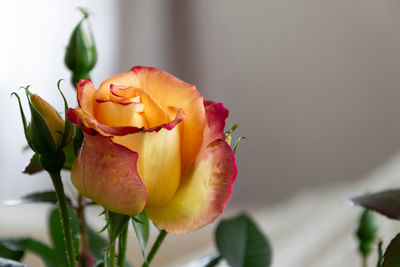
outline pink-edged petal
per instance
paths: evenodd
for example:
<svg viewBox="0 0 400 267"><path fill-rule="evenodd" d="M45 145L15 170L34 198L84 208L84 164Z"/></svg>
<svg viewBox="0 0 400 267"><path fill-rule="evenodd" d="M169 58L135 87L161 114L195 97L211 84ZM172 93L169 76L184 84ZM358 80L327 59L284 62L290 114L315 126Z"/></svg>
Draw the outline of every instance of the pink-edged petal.
<svg viewBox="0 0 400 267"><path fill-rule="evenodd" d="M229 110L224 107L222 103L216 103L212 101L204 101L204 104L206 116L206 123L204 132L203 147L206 146L215 140L218 139L224 140L225 138L224 130L225 126L225 121L229 115Z"/></svg>
<svg viewBox="0 0 400 267"><path fill-rule="evenodd" d="M88 134L94 134L99 132L103 135L108 136L121 136L134 133L141 132L157 132L162 129L171 130L175 127L181 122L185 119L185 112L180 108L176 114L175 119L167 123L153 127L148 129L130 126L109 126L102 124L98 122L92 117L87 114L80 109L74 109L70 108L67 112L67 117L71 122L80 127Z"/></svg>
<svg viewBox="0 0 400 267"><path fill-rule="evenodd" d="M108 210L114 212L131 216L135 216L141 212L146 204L147 192L145 187L137 171L137 166L138 154L120 145L113 143L109 137L104 137L99 134L93 136L85 134L85 138L77 158L74 163L71 173L71 178L74 185L82 195L94 201Z"/></svg>
<svg viewBox="0 0 400 267"><path fill-rule="evenodd" d="M177 234L182 234L198 230L202 227L213 222L223 212L224 208L231 196L232 190L232 186L237 174L237 170L234 156L230 147L225 141L217 140L207 146L200 154L195 165L187 174L174 197L167 205L157 208L150 208L146 207L146 212L156 225L170 233Z"/></svg>
<svg viewBox="0 0 400 267"><path fill-rule="evenodd" d="M165 109L169 106L173 106L184 110L186 116L183 125L182 148L181 146L182 160L182 174L186 173L193 164L194 160L199 152L203 141L203 133L205 121L205 114L203 102L203 98L194 85L189 84L160 69L150 67L136 66L131 69L131 75L137 78L129 78L136 83L131 85L145 90Z"/></svg>
<svg viewBox="0 0 400 267"><path fill-rule="evenodd" d="M91 80L89 79L81 79L77 84L77 98L79 106L86 112L92 115L93 117L94 111L94 105L93 100L94 102L94 96L96 92L96 90Z"/></svg>

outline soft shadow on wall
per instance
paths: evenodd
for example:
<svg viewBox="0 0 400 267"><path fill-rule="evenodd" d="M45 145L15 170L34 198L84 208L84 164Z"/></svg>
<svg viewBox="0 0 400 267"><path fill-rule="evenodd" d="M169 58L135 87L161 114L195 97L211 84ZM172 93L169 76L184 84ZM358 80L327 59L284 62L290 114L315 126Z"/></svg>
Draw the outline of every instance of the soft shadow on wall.
<svg viewBox="0 0 400 267"><path fill-rule="evenodd" d="M329 1L307 0L295 1L287 0L255 1L250 5L241 1L119 1L121 38L119 55L121 71L138 64L158 66L193 84L208 98L223 102L232 110L229 124L237 122L241 125L237 134L246 136L249 140L241 145L238 155L239 174L232 203L253 202L261 206L285 198L300 188L361 178L375 167L397 153L400 146L400 89L399 19L400 5L397 1Z"/></svg>

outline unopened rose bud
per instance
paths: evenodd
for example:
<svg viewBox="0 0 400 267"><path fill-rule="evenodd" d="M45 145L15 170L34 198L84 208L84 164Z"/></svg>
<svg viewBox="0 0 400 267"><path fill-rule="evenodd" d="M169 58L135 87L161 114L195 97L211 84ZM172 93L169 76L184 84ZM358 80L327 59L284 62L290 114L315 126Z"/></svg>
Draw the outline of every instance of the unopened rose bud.
<svg viewBox="0 0 400 267"><path fill-rule="evenodd" d="M66 53L65 58L65 63L70 70L73 72L72 81L74 85L81 79L89 78L89 73L93 68L97 61L97 54L93 36L91 31L87 22L88 14L84 10L80 10L83 12L84 16L78 24L73 31L68 44ZM84 26L87 26L87 31L85 32Z"/></svg>
<svg viewBox="0 0 400 267"><path fill-rule="evenodd" d="M51 155L58 152L68 144L72 136L72 127L65 127L65 121L60 116L54 108L39 96L36 94L32 94L27 91L28 101L31 114L31 120L29 124L27 124L23 111L20 104L21 115L23 119L25 134L28 144L34 151L40 155ZM14 93L18 98L19 103L20 101L18 95Z"/></svg>

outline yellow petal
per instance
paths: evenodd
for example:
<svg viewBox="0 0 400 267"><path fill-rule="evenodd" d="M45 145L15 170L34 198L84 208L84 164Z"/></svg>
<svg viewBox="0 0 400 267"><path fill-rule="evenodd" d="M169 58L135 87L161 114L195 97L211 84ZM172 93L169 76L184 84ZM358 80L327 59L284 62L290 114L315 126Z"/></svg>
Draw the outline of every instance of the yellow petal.
<svg viewBox="0 0 400 267"><path fill-rule="evenodd" d="M60 146L63 138L64 129L65 125L64 121L53 107L40 97L35 94L30 95L31 102L34 107L43 117L47 124L48 129L49 129L57 149Z"/></svg>
<svg viewBox="0 0 400 267"><path fill-rule="evenodd" d="M86 80L81 79L77 85L77 97L79 106L87 113L93 116L94 114L94 96L96 92L96 90L93 84L90 79L84 79Z"/></svg>
<svg viewBox="0 0 400 267"><path fill-rule="evenodd" d="M114 136L112 141L126 147L133 151L137 152L139 156L138 163L138 170L141 178L146 187L148 193L147 206L152 207L156 207L163 206L171 200L177 190L180 180L181 166L179 129L179 125L171 130L163 129L157 132L140 132L123 136Z"/></svg>
<svg viewBox="0 0 400 267"><path fill-rule="evenodd" d="M166 206L160 207L150 207L146 206L145 210L148 215L156 225L170 233L178 234L182 234L195 231L206 225L211 223L223 212L224 208L231 196L233 183L235 179L237 172L235 161L231 148L225 141L217 140L206 147L201 153L195 165L187 174L174 197Z"/></svg>

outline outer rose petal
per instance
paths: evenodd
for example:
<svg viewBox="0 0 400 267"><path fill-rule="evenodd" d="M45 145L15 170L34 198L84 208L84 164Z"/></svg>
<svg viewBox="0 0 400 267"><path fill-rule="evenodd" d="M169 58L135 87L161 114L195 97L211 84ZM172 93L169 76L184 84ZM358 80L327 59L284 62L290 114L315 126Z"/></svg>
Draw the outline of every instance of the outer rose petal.
<svg viewBox="0 0 400 267"><path fill-rule="evenodd" d="M109 89L111 84L127 86L131 86L145 90L166 110L170 106L175 106L184 110L186 117L184 123L181 143L182 173L185 173L192 165L198 153L203 142L203 133L205 121L205 113L203 103L203 98L194 86L184 82L164 71L154 68L137 66L128 71L117 75L103 82L100 86L96 93L96 97L108 94Z"/></svg>
<svg viewBox="0 0 400 267"><path fill-rule="evenodd" d="M222 103L216 103L212 101L204 101L204 105L206 114L206 128L204 134L203 147L206 146L215 140L220 139L224 140L225 138L224 130L225 126L225 121L229 114L229 110L224 107Z"/></svg>
<svg viewBox="0 0 400 267"><path fill-rule="evenodd" d="M204 226L213 222L223 211L225 206L231 197L232 189L232 185L235 179L237 172L235 161L231 148L225 141L217 140L206 147L201 153L195 165L187 174L174 197L168 205L158 208L146 208L147 215L160 227L170 233L178 234L182 234L194 231Z"/></svg>
<svg viewBox="0 0 400 267"><path fill-rule="evenodd" d="M137 169L138 154L120 145L113 143L109 138L99 135L92 136L85 134L84 142L72 168L71 175L72 181L75 186L82 195L91 199L108 210L118 213L134 216L140 213L143 209L146 203L147 194L146 189L139 176Z"/></svg>

